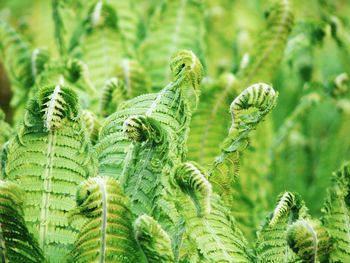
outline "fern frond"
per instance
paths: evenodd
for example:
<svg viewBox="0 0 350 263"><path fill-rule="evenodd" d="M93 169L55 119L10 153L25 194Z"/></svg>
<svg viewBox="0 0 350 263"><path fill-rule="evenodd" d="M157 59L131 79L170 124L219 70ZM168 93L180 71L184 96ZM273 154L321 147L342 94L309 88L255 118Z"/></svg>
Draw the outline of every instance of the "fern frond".
<svg viewBox="0 0 350 263"><path fill-rule="evenodd" d="M139 50L142 64L151 77L154 91L158 91L167 83L171 80L171 72L163 66L169 64L171 56L176 52L183 49L191 50L203 60L204 19L201 0L168 0L163 2L155 13L152 20L149 34L141 45Z"/></svg>
<svg viewBox="0 0 350 263"><path fill-rule="evenodd" d="M257 255L257 262L292 262L296 259L296 255L290 249L287 242L287 231L290 225L297 220L308 216L306 207L300 196L294 193L286 192L281 194L278 198L277 204L273 212L267 218L258 235L256 251Z"/></svg>
<svg viewBox="0 0 350 263"><path fill-rule="evenodd" d="M44 262L46 261L41 250L33 236L29 232L23 218L23 210L24 194L17 185L11 182L4 181L0 181L0 258L2 262Z"/></svg>
<svg viewBox="0 0 350 263"><path fill-rule="evenodd" d="M37 48L32 51L31 56L30 62L31 64L31 73L34 80L38 77L39 77L41 73L45 70L45 65L49 63L50 59L49 55L48 50L39 48Z"/></svg>
<svg viewBox="0 0 350 263"><path fill-rule="evenodd" d="M322 210L324 214L322 221L324 225L328 230L334 241L334 247L329 256L330 258L330 262L346 262L350 260L350 253L349 249L350 245L350 211L349 207L350 179L350 164L347 163L332 176L332 186L327 189L327 195L324 206Z"/></svg>
<svg viewBox="0 0 350 263"><path fill-rule="evenodd" d="M90 142L79 114L79 108L77 104L77 97L72 90L58 84L54 86L43 87L34 99L30 101L25 117L17 136L10 141L7 147L7 156L4 169L5 177L19 184L25 192L28 201L24 205L24 218L30 231L37 239L46 257L52 262L61 262L73 243L81 226L68 224L67 212L74 207L74 196L77 185L95 171L95 163L92 157Z"/></svg>
<svg viewBox="0 0 350 263"><path fill-rule="evenodd" d="M331 249L331 245L330 236L326 229L322 226L320 222L316 220L305 219L301 219L297 221L288 229L287 236L288 243L291 248L299 257L303 259L303 262L328 262L328 258Z"/></svg>
<svg viewBox="0 0 350 263"><path fill-rule="evenodd" d="M30 88L34 83L33 77L31 73L31 53L29 44L10 26L4 21L0 20L0 37L2 41L0 47L1 54L1 58L11 81L14 86L16 92L24 91L26 89Z"/></svg>
<svg viewBox="0 0 350 263"><path fill-rule="evenodd" d="M84 32L79 40L81 49L80 51L82 60L87 64L91 78L96 90L101 90L105 81L111 77L114 69L117 64L124 55L124 49L122 39L118 27L116 10L109 4L104 3L104 1L98 1L91 9L87 17L85 24ZM79 53L79 49L74 52Z"/></svg>
<svg viewBox="0 0 350 263"><path fill-rule="evenodd" d="M160 185L161 174L164 169L170 170L169 164L184 157L185 151L185 142L187 137L189 121L191 115L190 94L198 94L195 90L200 82L202 75L201 64L191 51L184 51L175 55L172 64L174 82L169 83L160 93L142 95L131 100L125 102L120 105L117 112L108 117L101 130L99 144L95 147L99 158L99 170L101 175L106 175L118 178L133 203L136 214L147 213L151 215L161 190Z"/></svg>
<svg viewBox="0 0 350 263"><path fill-rule="evenodd" d="M76 119L78 114L78 110L77 106L78 104L78 100L77 95L68 88L59 84L58 83L55 87L50 86L42 88L39 95L38 102L41 112L43 112L42 118L43 118L44 125L47 131L52 131L61 127L63 119L68 118L72 120Z"/></svg>
<svg viewBox="0 0 350 263"><path fill-rule="evenodd" d="M130 99L143 94L147 93L151 91L151 80L148 75L145 71L143 67L141 66L137 60L124 59L119 63L117 64L115 69L113 75L124 82L126 91L125 89L126 94L125 99Z"/></svg>
<svg viewBox="0 0 350 263"><path fill-rule="evenodd" d="M204 217L199 217L194 213L186 213L186 208L184 208L185 217L188 234L194 242L196 242L197 247L204 258L203 262L252 262L250 256L247 250L247 243L242 233L237 227L237 225L233 218L229 216L230 212L225 207L217 194L213 194L211 200L211 213Z"/></svg>
<svg viewBox="0 0 350 263"><path fill-rule="evenodd" d="M175 179L181 190L190 195L196 207L198 215L208 215L210 212L210 200L212 192L212 188L210 184L205 176L203 171L197 164L190 162L186 162L179 166L176 170L175 175Z"/></svg>
<svg viewBox="0 0 350 263"><path fill-rule="evenodd" d="M110 1L109 3L113 6L117 13L118 17L118 26L123 37L124 46L126 50L127 56L134 57L136 54L136 49L139 43L140 39L140 18L137 10L136 9L136 3L130 0L125 0L123 1Z"/></svg>
<svg viewBox="0 0 350 263"><path fill-rule="evenodd" d="M126 94L126 90L124 82L117 78L111 78L105 82L105 85L103 86L102 93L100 100L100 105L99 110L101 115L104 116L108 116L113 113L117 110L117 106L123 101L125 100Z"/></svg>
<svg viewBox="0 0 350 263"><path fill-rule="evenodd" d="M215 189L224 195L230 195L229 193L234 177L237 173L237 167L239 159L239 155L248 145L248 138L249 134L268 113L275 107L278 95L271 86L263 83L259 83L251 86L244 90L232 103L230 107L230 110L232 118L232 124L228 135L223 143L221 150L221 154L214 162L213 167L210 173L210 181L212 182Z"/></svg>
<svg viewBox="0 0 350 263"><path fill-rule="evenodd" d="M293 26L293 15L290 0L273 0L271 8L268 12L267 15L266 27L260 34L249 57L250 57L249 62L245 68L241 70L238 76L241 81L243 87L250 85L258 81L271 82L273 76L283 55L284 49L286 45L288 36Z"/></svg>
<svg viewBox="0 0 350 263"><path fill-rule="evenodd" d="M101 125L100 121L97 117L93 112L87 110L83 110L82 113L82 119L85 124L85 126L89 135L90 135L90 139L93 145L96 144L97 140L98 140L98 136Z"/></svg>
<svg viewBox="0 0 350 263"><path fill-rule="evenodd" d="M2 148L2 147L5 143L6 142L13 136L15 132L13 128L5 121L5 113L0 108L0 128L1 126L0 133L0 152Z"/></svg>
<svg viewBox="0 0 350 263"><path fill-rule="evenodd" d="M171 245L171 241L168 235L155 220L151 217L147 215L143 215L138 217L134 224L134 230L136 239L144 252L149 263L154 263L158 262L165 263L169 263L174 262L174 257Z"/></svg>
<svg viewBox="0 0 350 263"><path fill-rule="evenodd" d="M72 262L133 262L137 260L141 260L142 256L138 250L133 234L132 223L132 214L129 208L129 201L125 196L117 181L111 178L93 177L79 185L76 196L77 208L80 214L87 218L87 221L81 229L79 234L74 244L74 247L70 254Z"/></svg>

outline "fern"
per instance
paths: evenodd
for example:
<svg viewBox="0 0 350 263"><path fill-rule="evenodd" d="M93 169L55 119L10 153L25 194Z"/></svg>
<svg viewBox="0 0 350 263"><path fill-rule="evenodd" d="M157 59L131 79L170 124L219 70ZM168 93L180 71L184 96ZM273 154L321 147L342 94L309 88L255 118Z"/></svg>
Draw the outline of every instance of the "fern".
<svg viewBox="0 0 350 263"><path fill-rule="evenodd" d="M140 28L140 18L138 13L136 9L136 5L133 1L127 0L125 1L110 1L110 3L115 9L117 13L118 17L118 26L123 37L124 47L125 45L126 52L130 57L134 57L136 54L136 49L139 43L140 39L140 33L141 35Z"/></svg>
<svg viewBox="0 0 350 263"><path fill-rule="evenodd" d="M168 235L155 220L151 216L143 215L138 217L134 225L135 236L140 246L143 250L147 258L148 262L153 263L157 262L166 263L174 262L174 257L171 246L171 241Z"/></svg>
<svg viewBox="0 0 350 263"><path fill-rule="evenodd" d="M204 99L200 101L198 109L194 112L190 130L188 145L189 149L189 157L190 159L198 162L203 165L207 165L213 161L213 160L220 152L217 146L220 144L227 134L228 126L228 121L230 117L228 108L234 97L238 93L239 83L236 77L230 73L223 73L214 83L205 85L201 97Z"/></svg>
<svg viewBox="0 0 350 263"><path fill-rule="evenodd" d="M42 252L33 236L29 232L23 218L23 213L24 193L20 190L18 186L11 182L0 181L0 257L2 262L45 262Z"/></svg>
<svg viewBox="0 0 350 263"><path fill-rule="evenodd" d="M58 85L41 88L35 99L30 102L22 126L16 137L11 140L7 148L7 157L4 169L5 177L20 184L27 196L28 202L24 204L24 218L30 231L38 240L40 247L51 262L61 262L64 256L69 251L80 226L68 225L67 212L74 207L73 199L76 186L94 171L94 163L91 156L90 143L80 117L76 94L68 88L59 84Z"/></svg>
<svg viewBox="0 0 350 263"><path fill-rule="evenodd" d="M334 249L330 253L330 262L345 262L350 260L349 243L350 245L350 225L349 202L350 170L349 164L347 163L338 171L332 176L332 186L328 187L327 194L323 210L324 214L322 220L325 226L334 240Z"/></svg>
<svg viewBox="0 0 350 263"><path fill-rule="evenodd" d="M306 262L328 262L328 257L330 253L331 247L330 237L327 231L319 222L315 220L306 219L302 219L297 221L288 229L287 236L288 243L292 250L301 258Z"/></svg>
<svg viewBox="0 0 350 263"><path fill-rule="evenodd" d="M11 84L11 88L14 95L11 100L11 105L16 108L15 120L22 114L31 88L34 84L34 81L43 70L45 65L49 59L47 51L40 49L34 49L32 52L30 45L5 22L0 19L0 39L2 39L0 46L0 58L4 65Z"/></svg>
<svg viewBox="0 0 350 263"><path fill-rule="evenodd" d="M126 95L126 90L125 85L123 81L117 78L111 78L105 82L105 85L103 86L102 93L100 100L100 114L103 116L108 116L116 111L118 105L125 99Z"/></svg>
<svg viewBox="0 0 350 263"><path fill-rule="evenodd" d="M181 51L173 57L171 67L173 71L174 80L159 93L143 95L125 102L119 107L117 112L108 118L102 128L100 135L99 143L96 148L99 158L99 170L101 175L108 175L119 179L126 192L135 206L136 214L147 213L151 215L154 207L156 198L160 192L160 176L167 163L174 162L185 154L184 146L188 130L188 123L190 119L190 98L186 95L199 85L202 75L202 68L200 63L193 53L188 51Z"/></svg>
<svg viewBox="0 0 350 263"><path fill-rule="evenodd" d="M151 22L150 31L140 47L140 51L141 61L147 72L149 72L152 82L154 91L158 91L167 83L171 80L171 71L163 66L169 64L169 60L172 55L179 50L185 49L192 50L202 61L203 49L203 42L204 32L202 0L166 0L158 8L153 17Z"/></svg>
<svg viewBox="0 0 350 263"><path fill-rule="evenodd" d="M128 261L135 262L142 258L134 239L132 227L132 215L129 209L128 200L124 195L117 181L111 178L92 177L79 185L76 196L77 212L88 219L82 228L74 244L74 247L70 254L72 262L124 262Z"/></svg>
<svg viewBox="0 0 350 263"><path fill-rule="evenodd" d="M183 164L176 169L175 179L182 190L190 195L194 202L196 206L199 215L206 215L210 214L210 200L212 192L212 188L206 177L205 178L204 173L200 167L196 164L189 162Z"/></svg>
<svg viewBox="0 0 350 263"><path fill-rule="evenodd" d="M250 85L258 81L270 82L280 60L281 60L288 36L292 28L294 20L290 0L272 0L272 5L267 14L267 19L265 28L261 33L254 46L253 49L249 55L249 61L245 68L241 70L238 76L242 83L243 87Z"/></svg>
<svg viewBox="0 0 350 263"><path fill-rule="evenodd" d="M195 213L188 213L188 217L185 217L187 227L188 235L195 241L198 248L204 259L203 262L251 262L250 255L247 250L247 242L240 230L237 228L235 220L229 216L229 212L222 203L217 194L214 194L211 199L211 213L204 217L197 217Z"/></svg>
<svg viewBox="0 0 350 263"><path fill-rule="evenodd" d="M295 254L290 249L287 242L287 231L289 226L295 221L300 218L303 218L307 216L307 210L299 195L294 194L290 192L285 192L280 195L276 206L273 212L267 218L264 224L258 234L257 245L256 249L257 255L257 262L292 262L297 259Z"/></svg>
<svg viewBox="0 0 350 263"><path fill-rule="evenodd" d="M214 185L214 189L229 197L229 192L231 188L234 177L237 173L236 169L237 169L239 155L248 145L248 135L265 116L276 106L277 94L272 87L266 84L260 83L249 87L240 94L232 103L230 107L232 118L232 124L228 135L223 143L221 155L214 161L213 167L210 173L210 180Z"/></svg>
<svg viewBox="0 0 350 263"><path fill-rule="evenodd" d="M114 72L114 76L121 80L125 83L126 94L125 95L125 99L130 99L142 94L149 92L151 89L151 80L137 60L123 59L120 64L117 65Z"/></svg>
<svg viewBox="0 0 350 263"><path fill-rule="evenodd" d="M185 222L185 230L181 247L179 252L181 260L192 258L200 258L200 262L250 262L250 254L247 250L247 243L236 222L217 194L211 192L211 185L207 180L205 171L196 164L192 162L186 162L175 168L174 175L176 186L171 193L167 192L166 196L164 199L174 203L176 209ZM165 188L169 191L169 187ZM180 192L176 192L178 188Z"/></svg>
<svg viewBox="0 0 350 263"><path fill-rule="evenodd" d="M78 39L79 46L74 52L80 55L82 59L88 66L91 78L94 85L97 90L101 90L105 81L112 76L114 68L122 57L124 53L124 48L118 26L116 10L112 6L101 1L97 1L90 10L84 23L84 27L78 29L81 35ZM75 46L77 43L73 42L71 46Z"/></svg>

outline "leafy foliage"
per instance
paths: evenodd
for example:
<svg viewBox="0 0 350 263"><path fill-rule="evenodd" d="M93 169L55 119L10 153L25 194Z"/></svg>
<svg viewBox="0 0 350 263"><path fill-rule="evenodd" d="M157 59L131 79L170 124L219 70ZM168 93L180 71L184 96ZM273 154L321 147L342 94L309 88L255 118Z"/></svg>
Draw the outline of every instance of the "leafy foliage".
<svg viewBox="0 0 350 263"><path fill-rule="evenodd" d="M132 222L132 215L128 206L128 200L123 194L118 182L111 178L92 177L82 183L78 188L76 196L77 208L76 212L87 218L87 221L82 228L75 242L73 250L71 251L72 257L72 262L108 262L112 261L117 262L129 261L133 262L141 256L133 239Z"/></svg>
<svg viewBox="0 0 350 263"><path fill-rule="evenodd" d="M0 181L0 225L0 255L2 262L45 262L42 252L33 236L29 232L23 218L23 201L24 203L23 192L18 187L17 185L11 182Z"/></svg>
<svg viewBox="0 0 350 263"><path fill-rule="evenodd" d="M4 0L0 2L0 105L6 115L0 109L0 257L3 262L174 262L178 263L219 262L350 262L349 169L350 140L349 133L350 110L349 91L350 57L349 4L343 1L268 0L264 1L192 0L131 1L101 0L28 1ZM330 179L329 174L337 168L341 167ZM275 208L269 212L279 194ZM323 209L320 200L325 197Z"/></svg>
<svg viewBox="0 0 350 263"><path fill-rule="evenodd" d="M77 95L70 89L59 85L43 87L39 92L38 96L29 103L24 122L17 136L10 141L7 147L6 163L4 169L6 178L19 184L26 193L28 202L23 205L24 217L30 231L38 240L40 246L46 256L53 262L60 262L69 250L80 227L68 224L67 212L74 207L74 201L75 187L92 173L94 169L92 159L89 139L82 124L77 106Z"/></svg>

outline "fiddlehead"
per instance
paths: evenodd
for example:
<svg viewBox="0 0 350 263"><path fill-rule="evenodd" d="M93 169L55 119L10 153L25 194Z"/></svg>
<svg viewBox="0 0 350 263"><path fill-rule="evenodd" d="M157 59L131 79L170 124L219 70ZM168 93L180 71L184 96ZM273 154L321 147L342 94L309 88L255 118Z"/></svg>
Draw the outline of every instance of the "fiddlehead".
<svg viewBox="0 0 350 263"><path fill-rule="evenodd" d="M240 153L248 147L248 138L249 134L268 113L275 107L278 95L270 85L259 83L249 87L240 94L231 104L230 108L232 119L232 124L228 135L223 144L221 149L222 153L215 161L212 169L210 173L210 180L218 190L223 187L228 191L232 184L233 179L232 176L237 174L237 167ZM220 191L224 195L229 194L224 192Z"/></svg>
<svg viewBox="0 0 350 263"><path fill-rule="evenodd" d="M174 257L171 245L171 241L169 236L153 218L145 214L138 217L134 224L134 229L135 237L140 246L145 254L148 262L153 263L159 262L164 263L169 263L174 262Z"/></svg>
<svg viewBox="0 0 350 263"><path fill-rule="evenodd" d="M34 99L30 100L23 123L16 137L9 141L4 169L5 177L16 182L21 186L30 202L26 202L23 207L25 220L29 230L37 239L40 247L50 262L61 262L70 249L81 226L68 223L67 212L74 207L73 199L77 185L95 171L95 165L89 139L84 126L80 117L80 112L76 94L69 88L58 84L53 86L46 86L40 89Z"/></svg>
<svg viewBox="0 0 350 263"><path fill-rule="evenodd" d="M308 216L306 207L300 196L294 193L286 192L279 196L275 209L267 218L261 229L258 233L257 246L256 250L258 259L258 262L289 262L295 259L296 255L291 251L287 243L287 232L288 228L292 223L300 218L304 218Z"/></svg>
<svg viewBox="0 0 350 263"><path fill-rule="evenodd" d="M132 214L129 208L129 201L122 191L117 181L111 178L92 177L79 185L76 195L76 199L77 207L75 212L87 218L86 222L82 228L74 244L74 247L70 254L72 262L125 262L126 259L133 262L137 259L139 260L143 258L137 248L132 229Z"/></svg>
<svg viewBox="0 0 350 263"><path fill-rule="evenodd" d="M152 26L149 34L141 45L140 49L141 61L147 72L149 72L151 77L154 91L159 91L167 82L171 81L171 72L162 66L169 63L170 58L176 51L184 49L193 50L195 54L202 58L203 50L204 25L203 22L202 1L194 0L167 0L160 5L151 22ZM162 44L162 48L158 49L160 41ZM195 39L192 35L196 35Z"/></svg>
<svg viewBox="0 0 350 263"><path fill-rule="evenodd" d="M210 200L212 192L212 188L205 175L204 171L195 164L190 162L186 162L181 165L176 169L175 174L175 180L179 186L182 191L190 195L196 207L198 215L208 215L210 212Z"/></svg>
<svg viewBox="0 0 350 263"><path fill-rule="evenodd" d="M328 258L331 251L331 247L332 245L328 231L323 227L319 221L310 219L300 219L291 225L287 233L287 240L289 245L294 252L305 262L328 262Z"/></svg>
<svg viewBox="0 0 350 263"><path fill-rule="evenodd" d="M202 77L202 68L198 59L189 51L183 51L175 55L172 64L174 71L174 80L161 91L153 94L145 94L120 104L117 112L109 116L102 128L99 142L96 148L99 155L100 165L100 174L109 175L120 179L121 183L132 202L137 215L145 213L152 214L161 190L161 174L166 170L170 171L172 164L184 157L186 150L185 145L191 113L190 101L193 97L191 93L198 94L195 90ZM141 161L136 162L136 156Z"/></svg>
<svg viewBox="0 0 350 263"><path fill-rule="evenodd" d="M63 119L68 118L72 120L76 119L78 115L78 109L77 107L78 103L78 99L75 93L68 88L59 84L53 86L45 87L41 89L40 94L38 98L38 106L40 107L40 111L44 114L42 116L45 128L49 131L52 131L61 127Z"/></svg>
<svg viewBox="0 0 350 263"><path fill-rule="evenodd" d="M139 115L141 116L131 116L123 122L123 132L130 140L138 142L142 142L148 140L154 141L154 142L158 143L163 140L162 139L162 132L160 129L159 125L156 120L155 120L150 117Z"/></svg>

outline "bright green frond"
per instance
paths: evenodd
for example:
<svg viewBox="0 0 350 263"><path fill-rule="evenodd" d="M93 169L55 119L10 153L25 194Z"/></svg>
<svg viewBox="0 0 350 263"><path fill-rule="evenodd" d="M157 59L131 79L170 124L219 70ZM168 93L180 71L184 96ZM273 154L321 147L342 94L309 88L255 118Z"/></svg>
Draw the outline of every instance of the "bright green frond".
<svg viewBox="0 0 350 263"><path fill-rule="evenodd" d="M287 231L294 222L300 218L304 218L308 216L306 207L300 196L294 193L286 192L279 196L275 209L267 219L259 232L257 233L258 237L256 244L257 262L292 262L296 259L296 255L289 247L287 241Z"/></svg>
<svg viewBox="0 0 350 263"><path fill-rule="evenodd" d="M324 215L322 219L324 225L328 230L334 241L334 248L330 254L330 262L346 262L350 260L350 253L349 249L350 245L350 207L349 203L350 185L350 166L348 162L338 171L332 176L332 185L327 190L327 195L323 209Z"/></svg>
<svg viewBox="0 0 350 263"><path fill-rule="evenodd" d="M266 13L267 19L265 29L260 34L249 56L249 61L245 67L240 70L239 77L243 87L250 85L258 81L261 81L269 83L274 75L280 61L282 59L284 50L287 42L288 36L293 26L294 17L292 12L291 1L289 0L272 0L271 6L270 10Z"/></svg>
<svg viewBox="0 0 350 263"><path fill-rule="evenodd" d="M7 263L5 262L13 263L17 262L40 263L46 261L42 252L32 234L29 233L23 217L23 205L25 198L25 193L21 191L17 185L11 182L4 181L0 181L0 256L1 262Z"/></svg>
<svg viewBox="0 0 350 263"><path fill-rule="evenodd" d="M30 231L37 239L45 255L52 262L61 262L73 243L80 228L80 225L72 225L68 223L67 213L74 207L74 195L78 184L93 173L95 169L95 164L91 151L90 140L80 117L77 102L77 97L71 89L58 84L54 86L43 87L34 99L30 101L25 117L17 136L10 141L7 147L7 156L4 168L6 178L19 184L26 193L27 202L23 205L24 213L24 218Z"/></svg>
<svg viewBox="0 0 350 263"><path fill-rule="evenodd" d="M181 190L190 195L193 200L194 204L196 205L197 211L199 215L208 215L210 212L210 200L212 192L212 186L208 181L203 170L197 164L190 162L186 162L179 166L176 170L175 175L175 179Z"/></svg>
<svg viewBox="0 0 350 263"><path fill-rule="evenodd" d="M124 54L124 49L121 35L118 26L118 17L115 9L111 5L106 3L103 1L97 1L90 10L88 14L83 28L79 29L83 31L79 40L79 48L81 49L74 51L80 55L82 60L87 64L92 82L97 90L101 90L105 81L113 76L113 71L115 67L120 61Z"/></svg>
<svg viewBox="0 0 350 263"><path fill-rule="evenodd" d="M247 148L248 144L249 133L256 128L256 127L273 108L275 107L278 95L271 86L263 83L259 83L251 86L246 89L231 103L230 110L232 118L232 124L228 135L224 141L221 150L221 154L214 162L213 167L210 173L210 181L212 182L215 189L224 196L230 196L230 191L234 186L232 185L234 178L237 174L238 163L239 159L239 154Z"/></svg>
<svg viewBox="0 0 350 263"><path fill-rule="evenodd" d="M155 13L151 22L150 31L140 47L141 62L151 77L154 91L159 91L167 83L172 80L170 70L163 66L169 64L171 56L176 52L183 49L191 50L203 60L204 24L204 18L201 0L165 0L159 7Z"/></svg>
<svg viewBox="0 0 350 263"><path fill-rule="evenodd" d="M171 241L168 235L157 222L151 217L146 214L138 217L134 224L134 230L136 239L144 252L149 263L154 263L158 262L163 263L170 263L174 262L174 257L171 245Z"/></svg>
<svg viewBox="0 0 350 263"><path fill-rule="evenodd" d="M114 177L119 179L127 194L131 198L136 214L147 213L151 215L161 190L161 175L163 170L170 170L170 164L182 158L186 154L185 146L191 113L191 100L196 98L196 90L203 74L200 63L191 51L182 51L173 57L171 65L173 69L173 81L161 91L153 94L145 94L120 104L116 113L108 117L101 130L99 142L96 147L99 158L99 166L100 174Z"/></svg>
<svg viewBox="0 0 350 263"><path fill-rule="evenodd" d="M98 177L93 177L80 184L76 194L77 212L88 219L80 230L79 234L74 244L74 249L70 252L71 262L101 262L142 262L143 257L139 250L133 233L132 224L133 217L129 207L129 200L125 197L119 184L115 179Z"/></svg>
<svg viewBox="0 0 350 263"><path fill-rule="evenodd" d="M251 262L250 256L247 250L247 243L245 239L233 218L229 216L230 212L225 208L220 199L216 194L213 194L211 200L211 212L205 217L199 217L194 213L190 213L185 210L189 208L184 208L185 217L188 234L191 238L195 242L200 253L203 257L203 262Z"/></svg>

